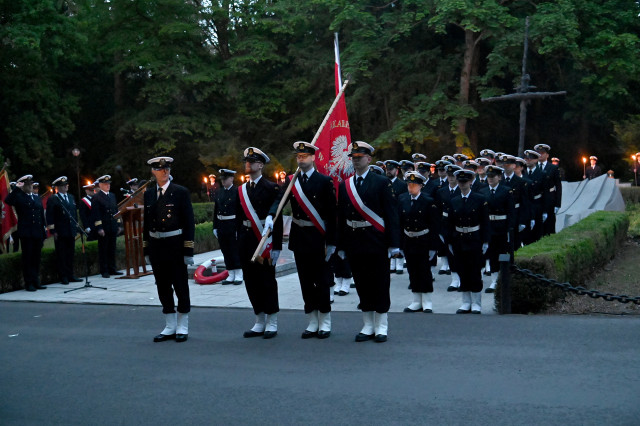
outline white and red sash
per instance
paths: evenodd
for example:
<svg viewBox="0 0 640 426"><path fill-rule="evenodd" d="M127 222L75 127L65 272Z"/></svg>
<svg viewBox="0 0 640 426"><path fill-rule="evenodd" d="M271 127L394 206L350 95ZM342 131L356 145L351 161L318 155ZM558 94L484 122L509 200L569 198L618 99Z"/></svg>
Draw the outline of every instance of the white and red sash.
<svg viewBox="0 0 640 426"><path fill-rule="evenodd" d="M311 221L321 234L325 236L326 230L325 223L315 208L307 197L304 193L300 184L300 180L296 179L295 183L292 188L292 191L294 195L296 200L305 213L307 214ZM289 178L293 180L293 175L290 175Z"/></svg>
<svg viewBox="0 0 640 426"><path fill-rule="evenodd" d="M259 242L262 238L263 227L257 214L250 201L247 191L248 182L240 186L238 193L240 202L246 216L252 225L252 229ZM272 236L270 235L266 241L263 252L260 255L265 259L270 258L270 254L272 247Z"/></svg>
<svg viewBox="0 0 640 426"><path fill-rule="evenodd" d="M87 197L83 197L85 198L82 198L82 200L89 209L91 209L91 199L90 201Z"/></svg>
<svg viewBox="0 0 640 426"><path fill-rule="evenodd" d="M384 233L385 229L384 219L382 218L364 204L364 203L357 192L355 185L355 176L351 176L345 183L345 187L349 198L352 204L359 214L377 230Z"/></svg>

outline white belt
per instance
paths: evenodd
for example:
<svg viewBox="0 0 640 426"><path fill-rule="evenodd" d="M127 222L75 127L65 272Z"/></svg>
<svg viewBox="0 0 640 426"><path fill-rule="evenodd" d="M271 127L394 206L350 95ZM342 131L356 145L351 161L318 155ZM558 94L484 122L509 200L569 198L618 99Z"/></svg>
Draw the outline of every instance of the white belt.
<svg viewBox="0 0 640 426"><path fill-rule="evenodd" d="M517 208L521 207L520 206L520 203L516 203L514 207Z"/></svg>
<svg viewBox="0 0 640 426"><path fill-rule="evenodd" d="M536 195L532 198L535 200L540 199L542 196L542 194L537 194L539 195Z"/></svg>
<svg viewBox="0 0 640 426"><path fill-rule="evenodd" d="M505 220L507 219L507 215L489 215L489 219L494 221L501 220Z"/></svg>
<svg viewBox="0 0 640 426"><path fill-rule="evenodd" d="M443 210L442 216L444 217L448 217L448 213L444 211Z"/></svg>
<svg viewBox="0 0 640 426"><path fill-rule="evenodd" d="M236 215L226 215L228 216L222 215L217 215L217 219L220 220L231 220L236 218Z"/></svg>
<svg viewBox="0 0 640 426"><path fill-rule="evenodd" d="M550 192L554 192L556 189L555 185L554 187L550 188L549 191Z"/></svg>
<svg viewBox="0 0 640 426"><path fill-rule="evenodd" d="M252 226L252 222L249 220L243 220L243 225L246 227L251 228ZM263 226L265 224L265 220L260 220L260 222Z"/></svg>
<svg viewBox="0 0 640 426"><path fill-rule="evenodd" d="M429 229L423 229L425 230L412 232L413 231L404 230L405 235L406 235L409 237L414 238L419 237L425 235L429 233Z"/></svg>
<svg viewBox="0 0 640 426"><path fill-rule="evenodd" d="M456 231L457 231L461 233L470 233L475 232L480 230L480 226L468 227L459 227L457 226L455 227Z"/></svg>
<svg viewBox="0 0 640 426"><path fill-rule="evenodd" d="M165 232L149 232L149 235L154 238L159 239L167 238L175 236L180 235L183 233L181 228L177 230Z"/></svg>
<svg viewBox="0 0 640 426"><path fill-rule="evenodd" d="M294 223L299 226L304 227L311 227L315 226L313 223L313 222L305 220L293 218L292 221Z"/></svg>
<svg viewBox="0 0 640 426"><path fill-rule="evenodd" d="M360 228L362 228L372 226L368 221L352 221L347 219L346 222L347 226L353 229Z"/></svg>

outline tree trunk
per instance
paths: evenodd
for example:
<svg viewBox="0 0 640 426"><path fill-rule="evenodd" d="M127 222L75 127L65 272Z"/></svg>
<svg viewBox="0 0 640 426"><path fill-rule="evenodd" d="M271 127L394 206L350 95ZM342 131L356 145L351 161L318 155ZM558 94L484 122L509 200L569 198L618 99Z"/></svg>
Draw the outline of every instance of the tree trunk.
<svg viewBox="0 0 640 426"><path fill-rule="evenodd" d="M474 59L477 42L480 37L481 36L470 30L465 30L465 46L462 70L461 71L460 81L459 104L462 105L469 105L470 81L472 74L472 67ZM457 153L463 149L463 141L467 138L466 133L467 119L463 117L458 120L457 126L456 149Z"/></svg>
<svg viewBox="0 0 640 426"><path fill-rule="evenodd" d="M114 118L115 152L121 152L124 147L124 139L119 130L123 121L120 115L124 108L124 101L125 85L123 76L121 72L114 72ZM114 53L114 64L120 62L121 56L119 53Z"/></svg>

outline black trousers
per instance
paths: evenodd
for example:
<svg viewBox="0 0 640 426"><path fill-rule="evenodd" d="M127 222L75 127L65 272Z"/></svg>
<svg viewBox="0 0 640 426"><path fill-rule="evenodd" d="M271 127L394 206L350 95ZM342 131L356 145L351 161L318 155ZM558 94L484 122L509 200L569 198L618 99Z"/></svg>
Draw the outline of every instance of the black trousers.
<svg viewBox="0 0 640 426"><path fill-rule="evenodd" d="M239 256L238 251L238 245L235 231L227 233L226 232L218 231L218 239L222 253L224 258L226 270L240 269L241 265Z"/></svg>
<svg viewBox="0 0 640 426"><path fill-rule="evenodd" d="M20 240L22 248L21 261L22 263L23 275L26 286L36 286L40 284L39 271L40 267L41 255L43 244L43 239L39 238L22 238L21 236Z"/></svg>
<svg viewBox="0 0 640 426"><path fill-rule="evenodd" d="M543 234L544 236L548 235L555 234L556 216L552 209L548 214L548 218L547 219L545 223L544 221Z"/></svg>
<svg viewBox="0 0 640 426"><path fill-rule="evenodd" d="M481 248L475 249L462 248L453 244L455 259L464 259L464 263L460 265L460 266L456 272L459 274L460 280L460 291L465 292L478 292L482 291L483 285L481 268L482 269L484 262L484 257Z"/></svg>
<svg viewBox="0 0 640 426"><path fill-rule="evenodd" d="M58 236L54 242L59 276L61 280L67 279L68 280L75 276L73 268L75 249L75 238L68 236Z"/></svg>
<svg viewBox="0 0 640 426"><path fill-rule="evenodd" d="M429 293L433 292L433 277L431 271L431 263L429 260L429 250L425 249L424 251L413 250L409 251L405 251L405 256L407 264L407 268L409 275L409 280L412 292L417 293Z"/></svg>
<svg viewBox="0 0 640 426"><path fill-rule="evenodd" d="M364 312L375 311L379 313L387 313L390 307L390 275L388 270L389 260L386 248L379 252L369 253L363 253L360 251L350 250L346 253L350 263L357 292L360 299L360 309Z"/></svg>
<svg viewBox="0 0 640 426"><path fill-rule="evenodd" d="M352 278L353 276L350 265L347 258L341 259L335 252L330 259L331 265L336 278Z"/></svg>
<svg viewBox="0 0 640 426"><path fill-rule="evenodd" d="M499 272L500 268L499 255L502 254L512 254L511 244L507 242L507 234L506 232L503 234L495 234L491 235L489 246L486 254L489 259L491 271L492 273Z"/></svg>
<svg viewBox="0 0 640 426"><path fill-rule="evenodd" d="M115 259L116 247L116 233L108 232L102 237L98 236L98 250L100 266L100 274L111 273L117 271Z"/></svg>
<svg viewBox="0 0 640 426"><path fill-rule="evenodd" d="M161 239L150 238L149 245L149 255L156 283L159 298L162 305L164 314L175 313L175 309L174 290L178 300L177 312L186 313L190 312L190 297L187 274L187 267L184 263L183 248L184 242L180 236Z"/></svg>
<svg viewBox="0 0 640 426"><path fill-rule="evenodd" d="M315 310L326 313L331 311L330 302L330 286L333 285L333 279L329 280L330 275L328 262L324 261L324 250L314 253L294 251L295 261L299 277L304 305L305 313L309 313Z"/></svg>

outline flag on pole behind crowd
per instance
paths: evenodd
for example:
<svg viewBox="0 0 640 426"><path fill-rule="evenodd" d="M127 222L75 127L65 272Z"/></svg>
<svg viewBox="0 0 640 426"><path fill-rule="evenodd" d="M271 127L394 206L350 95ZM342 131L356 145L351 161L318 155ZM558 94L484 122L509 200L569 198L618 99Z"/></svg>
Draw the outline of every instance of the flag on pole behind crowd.
<svg viewBox="0 0 640 426"><path fill-rule="evenodd" d="M3 169L0 173L0 203L1 209L0 220L1 224L0 229L0 235L2 239L2 246L0 250L3 254L6 249L6 243L10 236L17 228L17 217L13 207L5 203L3 203L10 191L10 181L7 172Z"/></svg>
<svg viewBox="0 0 640 426"><path fill-rule="evenodd" d="M328 175L332 177L336 186L342 181L351 176L354 172L350 158L348 156L348 146L351 142L350 130L344 94L339 100L328 121L317 140L316 145L319 149L315 162L319 172ZM336 32L334 41L335 61L335 93L338 94L342 85L338 40L338 35Z"/></svg>

